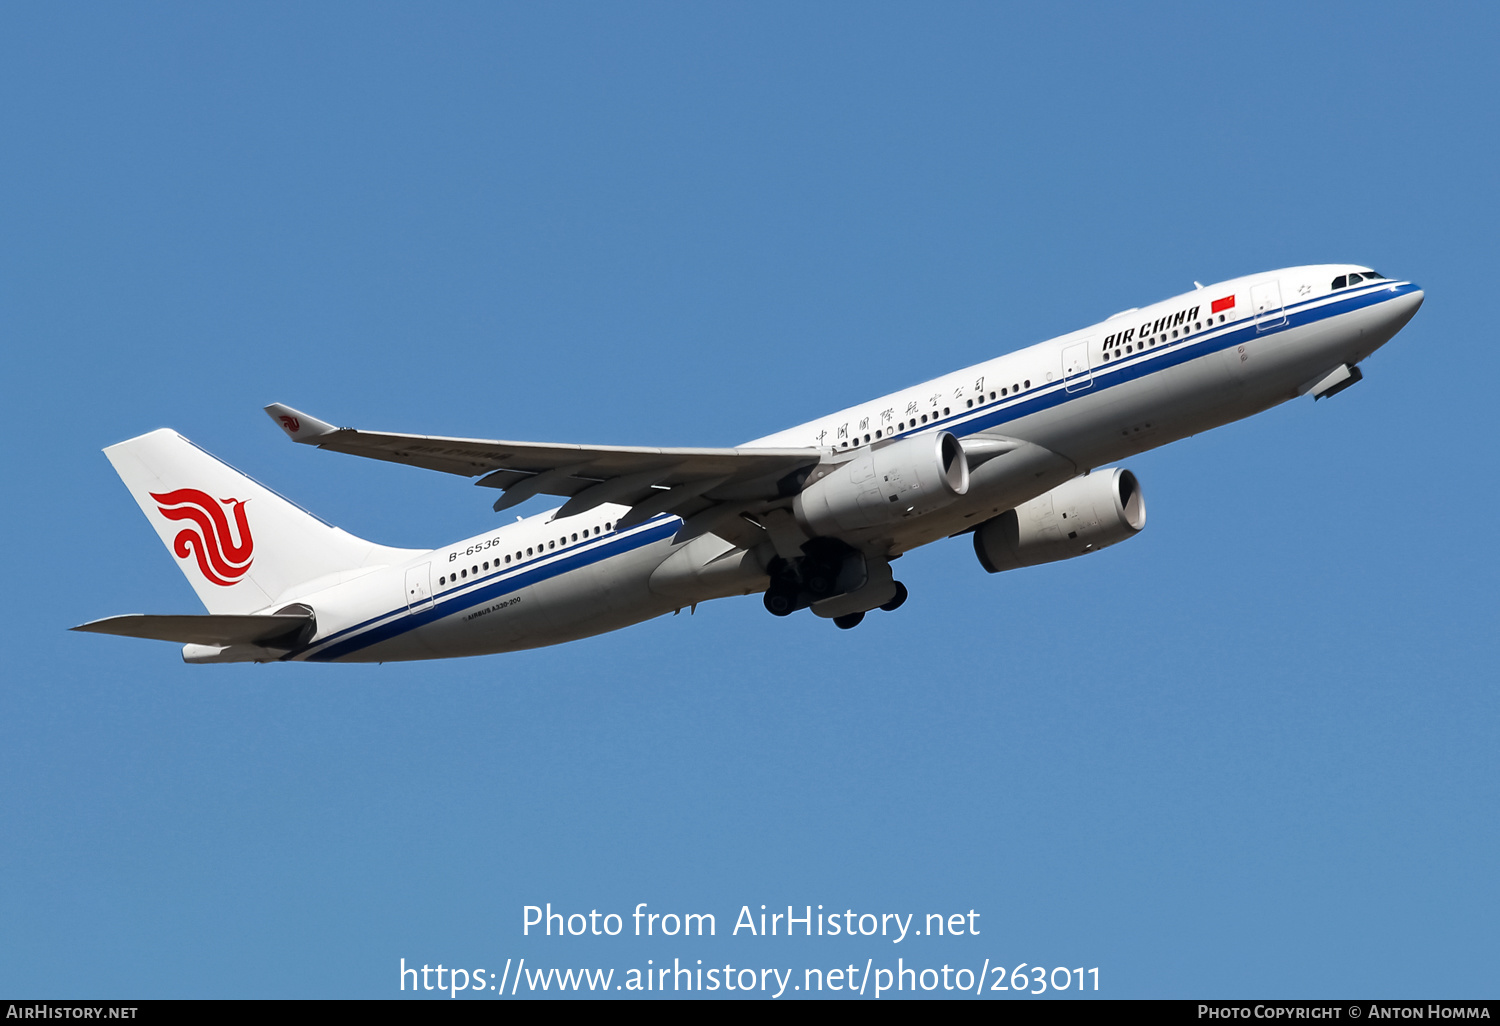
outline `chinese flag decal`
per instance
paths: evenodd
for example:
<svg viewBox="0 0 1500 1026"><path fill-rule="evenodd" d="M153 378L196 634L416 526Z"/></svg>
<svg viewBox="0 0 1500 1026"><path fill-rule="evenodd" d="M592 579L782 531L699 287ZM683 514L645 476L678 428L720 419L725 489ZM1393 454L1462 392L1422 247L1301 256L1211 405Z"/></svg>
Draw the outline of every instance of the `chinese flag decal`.
<svg viewBox="0 0 1500 1026"><path fill-rule="evenodd" d="M1235 307L1235 295L1230 295L1212 302L1211 308L1211 312L1216 314Z"/></svg>

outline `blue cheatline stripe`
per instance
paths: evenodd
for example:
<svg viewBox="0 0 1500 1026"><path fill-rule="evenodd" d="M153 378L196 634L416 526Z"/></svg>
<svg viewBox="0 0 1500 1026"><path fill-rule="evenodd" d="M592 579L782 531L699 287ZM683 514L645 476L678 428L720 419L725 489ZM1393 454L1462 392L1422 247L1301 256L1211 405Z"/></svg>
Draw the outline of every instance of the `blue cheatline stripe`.
<svg viewBox="0 0 1500 1026"><path fill-rule="evenodd" d="M1287 320L1267 330L1257 330L1254 315L1233 325L1225 325L1091 369L1093 385L1067 392L1063 379L1038 386L1022 397L981 410L967 410L888 437L899 438L954 427L961 436L983 431L1238 345L1245 340L1264 337L1367 307L1419 291L1415 284L1380 282L1373 287L1330 298L1325 296L1282 307ZM663 513L644 525L556 556L539 558L530 566L497 571L462 590L434 600L432 608L419 612L397 607L335 633L309 647L282 657L289 660L331 661L419 627L475 607L528 586L673 536L679 528L680 518Z"/></svg>
<svg viewBox="0 0 1500 1026"><path fill-rule="evenodd" d="M961 437L983 431L1146 376L1227 349L1251 339L1262 338L1420 291L1416 285L1407 282L1392 288L1391 282L1381 282L1371 289L1332 298L1325 296L1282 307L1287 320L1268 329L1257 330L1254 316L1233 324L1221 326L1090 369L1093 384L1068 392L1062 379L1034 387L1018 400L1002 401L983 409L966 410L887 437L901 438L941 429L952 430ZM853 452L853 447L835 452Z"/></svg>
<svg viewBox="0 0 1500 1026"><path fill-rule="evenodd" d="M680 518L663 514L625 533L600 539L599 543L583 546L534 561L531 565L492 573L459 591L435 598L432 608L418 611L398 607L337 632L307 648L288 654L285 659L315 661L334 660L428 624L476 607L529 586L671 537L680 529Z"/></svg>

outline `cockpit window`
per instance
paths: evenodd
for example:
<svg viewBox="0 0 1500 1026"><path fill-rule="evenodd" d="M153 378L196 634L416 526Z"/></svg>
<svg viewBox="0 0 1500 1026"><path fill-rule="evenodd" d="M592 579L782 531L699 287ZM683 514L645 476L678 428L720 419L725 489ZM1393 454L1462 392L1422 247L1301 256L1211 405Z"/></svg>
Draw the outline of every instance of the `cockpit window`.
<svg viewBox="0 0 1500 1026"><path fill-rule="evenodd" d="M1343 275L1334 279L1331 286L1331 290L1336 290L1357 284L1363 281L1390 280L1386 276L1371 270Z"/></svg>

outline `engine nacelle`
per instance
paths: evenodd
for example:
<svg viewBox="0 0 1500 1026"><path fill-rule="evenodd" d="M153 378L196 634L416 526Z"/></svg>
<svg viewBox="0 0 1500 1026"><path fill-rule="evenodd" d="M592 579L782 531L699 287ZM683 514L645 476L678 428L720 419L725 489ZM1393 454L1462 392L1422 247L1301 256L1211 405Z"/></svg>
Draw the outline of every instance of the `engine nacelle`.
<svg viewBox="0 0 1500 1026"><path fill-rule="evenodd" d="M890 524L942 508L966 493L969 482L969 466L961 444L952 433L940 432L907 438L868 451L833 469L817 468L794 501L795 518L814 536L827 536Z"/></svg>
<svg viewBox="0 0 1500 1026"><path fill-rule="evenodd" d="M981 525L974 533L975 552L985 569L991 573L1071 558L1101 549L1132 537L1145 526L1146 514L1143 497L1136 477L1128 470L1111 468L1071 480L1046 493Z"/></svg>

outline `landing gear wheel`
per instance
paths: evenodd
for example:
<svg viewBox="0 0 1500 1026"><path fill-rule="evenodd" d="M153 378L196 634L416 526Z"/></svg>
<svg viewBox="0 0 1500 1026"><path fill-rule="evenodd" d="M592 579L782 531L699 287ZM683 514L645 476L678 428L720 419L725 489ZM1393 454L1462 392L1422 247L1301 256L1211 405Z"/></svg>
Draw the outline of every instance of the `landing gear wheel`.
<svg viewBox="0 0 1500 1026"><path fill-rule="evenodd" d="M841 573L848 559L857 553L847 544L832 538L813 538L802 546L803 556L799 562L798 571L802 587L815 601L838 593Z"/></svg>
<svg viewBox="0 0 1500 1026"><path fill-rule="evenodd" d="M795 595L775 587L766 591L764 596L763 603L768 612L776 616L786 616L793 612L795 607Z"/></svg>
<svg viewBox="0 0 1500 1026"><path fill-rule="evenodd" d="M864 612L856 612L832 618L833 622L838 628L846 630L854 628L861 623L865 615Z"/></svg>
<svg viewBox="0 0 1500 1026"><path fill-rule="evenodd" d="M908 599L908 590L900 581L895 582L896 593L891 599L879 607L882 611L893 611L899 608Z"/></svg>

